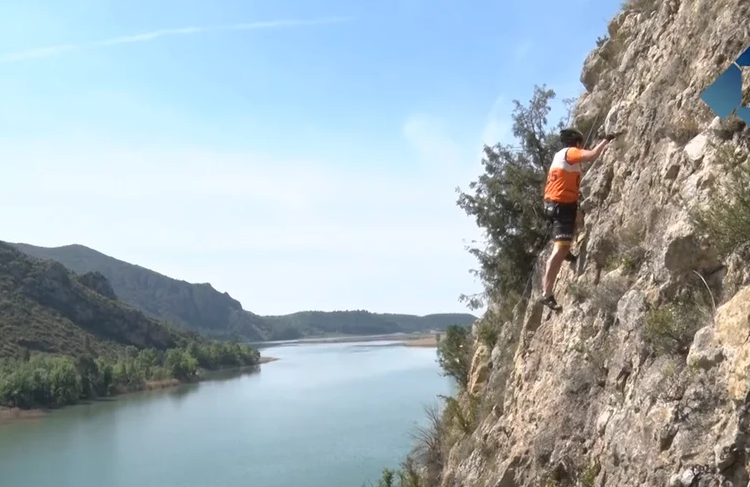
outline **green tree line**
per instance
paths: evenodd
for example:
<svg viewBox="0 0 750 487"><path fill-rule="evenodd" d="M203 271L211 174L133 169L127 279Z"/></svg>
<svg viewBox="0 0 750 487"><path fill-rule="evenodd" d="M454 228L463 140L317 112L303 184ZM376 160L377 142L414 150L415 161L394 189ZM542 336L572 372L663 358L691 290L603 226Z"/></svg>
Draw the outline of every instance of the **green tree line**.
<svg viewBox="0 0 750 487"><path fill-rule="evenodd" d="M195 380L199 373L199 369L212 370L257 365L260 360L260 353L251 347L235 343L200 343L192 342L186 347L161 351L150 348L139 350L131 346L116 358L94 357L90 355L78 357L45 355L41 354L31 356L27 353L20 359L0 359L0 406L24 408L43 407L57 407L74 404L80 401L113 395L119 392L145 389L147 381L156 381L174 379L181 381Z"/></svg>

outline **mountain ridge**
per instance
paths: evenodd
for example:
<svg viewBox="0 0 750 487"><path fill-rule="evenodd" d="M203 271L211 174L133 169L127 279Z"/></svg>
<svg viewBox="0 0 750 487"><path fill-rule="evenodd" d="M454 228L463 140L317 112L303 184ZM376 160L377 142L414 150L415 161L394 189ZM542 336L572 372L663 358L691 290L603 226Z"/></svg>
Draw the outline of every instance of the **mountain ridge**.
<svg viewBox="0 0 750 487"><path fill-rule="evenodd" d="M220 292L209 283L194 283L174 278L139 265L130 263L80 244L72 244L56 247L44 247L21 243L9 244L27 255L39 259L56 261L77 274L97 272L109 282L116 295L123 301L151 316L172 322L181 327L217 339L256 341L281 340L338 335L373 335L406 332L423 332L443 329L450 324L471 325L477 318L469 313L435 313L422 316L393 313L374 313L364 310L329 311L307 310L284 315L261 316L243 308L241 303L227 292Z"/></svg>
<svg viewBox="0 0 750 487"><path fill-rule="evenodd" d="M34 260L10 245L0 241L0 334L3 338L0 348L0 356L15 356L22 350L78 356L93 351L104 356L129 346L164 350L185 345L194 338L194 333L174 328L168 323L148 317L140 311L124 303L111 294L111 288L103 276L95 273L74 274L58 262Z"/></svg>

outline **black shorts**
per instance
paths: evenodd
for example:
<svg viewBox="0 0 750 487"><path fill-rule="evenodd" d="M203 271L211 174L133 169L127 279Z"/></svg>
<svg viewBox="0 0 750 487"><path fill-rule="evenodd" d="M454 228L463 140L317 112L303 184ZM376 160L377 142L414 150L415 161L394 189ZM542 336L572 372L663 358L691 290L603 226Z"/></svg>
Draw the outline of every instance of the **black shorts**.
<svg viewBox="0 0 750 487"><path fill-rule="evenodd" d="M572 242L574 236L578 205L577 203L564 204L545 201L545 214L552 228L552 240L555 242Z"/></svg>

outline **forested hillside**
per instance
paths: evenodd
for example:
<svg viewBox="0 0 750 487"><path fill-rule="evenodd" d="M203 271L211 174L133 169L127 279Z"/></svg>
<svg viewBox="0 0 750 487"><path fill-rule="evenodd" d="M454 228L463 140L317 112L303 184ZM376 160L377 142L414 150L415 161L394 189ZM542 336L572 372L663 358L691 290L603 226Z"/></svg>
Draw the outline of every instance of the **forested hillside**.
<svg viewBox="0 0 750 487"><path fill-rule="evenodd" d="M179 381L196 379L200 368L209 369L258 365L260 354L250 347L227 343L212 343L189 331L179 330L168 323L145 316L142 312L118 300L106 278L96 272L76 275L57 262L33 259L7 244L0 243L0 406L30 407L67 405L88 398L143 388L155 381Z"/></svg>

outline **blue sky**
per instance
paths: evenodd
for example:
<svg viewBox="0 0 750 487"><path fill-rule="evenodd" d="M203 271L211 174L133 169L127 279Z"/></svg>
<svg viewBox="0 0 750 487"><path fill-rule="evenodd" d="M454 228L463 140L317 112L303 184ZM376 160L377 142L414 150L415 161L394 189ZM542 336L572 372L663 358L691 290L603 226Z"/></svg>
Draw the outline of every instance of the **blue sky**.
<svg viewBox="0 0 750 487"><path fill-rule="evenodd" d="M528 100L535 84L548 84L562 98L579 95L581 64L620 6L620 0L585 0L520 2L439 0L323 1L93 0L0 0L0 153L5 184L0 192L2 240L50 246L78 243L189 282L207 282L239 299L245 308L261 314L277 314L306 309L362 309L420 314L466 310L457 297L481 289L469 271L476 263L463 247L481 234L455 203L457 185L464 189L479 173L481 143L510 142L509 119L513 99Z"/></svg>

